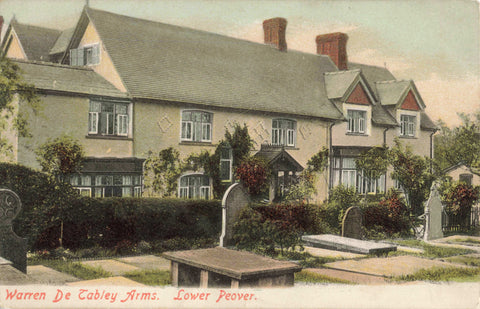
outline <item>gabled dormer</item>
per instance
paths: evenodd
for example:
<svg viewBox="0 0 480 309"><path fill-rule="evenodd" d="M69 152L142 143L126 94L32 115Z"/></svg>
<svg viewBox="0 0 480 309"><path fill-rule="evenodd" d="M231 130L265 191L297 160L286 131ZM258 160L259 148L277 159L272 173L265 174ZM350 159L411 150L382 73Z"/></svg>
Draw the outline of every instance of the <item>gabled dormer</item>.
<svg viewBox="0 0 480 309"><path fill-rule="evenodd" d="M50 61L49 52L62 32L60 30L41 27L20 23L14 18L11 21L3 39L2 46L2 54L9 58L16 59L36 61Z"/></svg>
<svg viewBox="0 0 480 309"><path fill-rule="evenodd" d="M98 30L96 26L97 19L95 15L95 11L86 6L83 11L75 28L65 51L61 59L61 63L76 66L86 66L90 67L97 73L110 82L121 91L127 92L124 84L114 64L103 40L103 36ZM120 31L118 28L116 31Z"/></svg>
<svg viewBox="0 0 480 309"><path fill-rule="evenodd" d="M339 109L343 111L344 115L348 122L346 130L346 134L357 135L369 135L371 131L372 121L372 114L373 108L376 104L376 98L365 79L360 70L351 70L347 71L342 71L325 73L325 82L328 98L334 102Z"/></svg>
<svg viewBox="0 0 480 309"><path fill-rule="evenodd" d="M398 135L403 138L417 138L421 128L422 116L425 106L425 105L413 81L409 80L403 80L399 81L376 82L377 91L381 104L386 107L389 111L396 119L399 124Z"/></svg>

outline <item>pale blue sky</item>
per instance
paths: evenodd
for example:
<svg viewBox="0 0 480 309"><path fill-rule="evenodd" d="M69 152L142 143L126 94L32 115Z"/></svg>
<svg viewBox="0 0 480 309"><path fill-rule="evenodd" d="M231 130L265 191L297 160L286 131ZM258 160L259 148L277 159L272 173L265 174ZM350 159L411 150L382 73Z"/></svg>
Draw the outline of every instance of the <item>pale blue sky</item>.
<svg viewBox="0 0 480 309"><path fill-rule="evenodd" d="M305 1L241 1L237 0L223 1L185 1L145 0L141 1L121 0L90 0L90 5L94 8L106 10L121 14L204 30L239 38L261 42L263 38L261 23L265 19L280 16L288 19L287 40L288 48L315 53L315 35L337 31L345 32L350 36L347 47L349 60L388 67L398 79L414 79L427 105L427 111L435 120L441 118L452 124L459 120L454 116L457 111L469 112L480 109L480 42L479 7L477 1L467 0L407 1L403 0ZM79 0L0 0L0 12L8 23L14 14L19 22L62 29L74 26L86 1Z"/></svg>

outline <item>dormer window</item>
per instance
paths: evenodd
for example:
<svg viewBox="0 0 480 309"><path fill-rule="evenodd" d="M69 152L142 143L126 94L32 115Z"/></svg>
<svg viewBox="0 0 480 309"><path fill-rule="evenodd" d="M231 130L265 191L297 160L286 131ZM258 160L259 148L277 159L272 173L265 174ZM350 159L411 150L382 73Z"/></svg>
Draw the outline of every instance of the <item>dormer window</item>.
<svg viewBox="0 0 480 309"><path fill-rule="evenodd" d="M76 49L70 49L70 65L82 66L83 65L96 65L100 63L100 54L99 43L91 45L86 46Z"/></svg>
<svg viewBox="0 0 480 309"><path fill-rule="evenodd" d="M349 133L365 134L366 132L366 111L358 110L348 110L347 113L348 124L347 131Z"/></svg>
<svg viewBox="0 0 480 309"><path fill-rule="evenodd" d="M416 135L417 117L412 115L401 115L400 122L401 127L400 128L400 136L405 137L415 137Z"/></svg>

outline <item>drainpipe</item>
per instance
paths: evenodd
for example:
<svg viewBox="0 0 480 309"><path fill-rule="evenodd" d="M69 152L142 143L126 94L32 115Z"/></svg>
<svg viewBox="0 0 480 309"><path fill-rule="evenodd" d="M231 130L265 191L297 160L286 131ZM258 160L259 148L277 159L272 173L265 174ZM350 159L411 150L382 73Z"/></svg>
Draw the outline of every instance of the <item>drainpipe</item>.
<svg viewBox="0 0 480 309"><path fill-rule="evenodd" d="M333 150L333 127L336 123L334 120L329 126L329 141L327 141L329 145L329 159L327 179L328 179L327 188L327 199L328 197L331 185L332 179L332 170Z"/></svg>
<svg viewBox="0 0 480 309"><path fill-rule="evenodd" d="M388 128L384 129L383 134L383 146L386 147L387 147L387 132L390 128L391 127L386 127ZM387 171L385 174L384 189L385 194L387 191Z"/></svg>
<svg viewBox="0 0 480 309"><path fill-rule="evenodd" d="M437 131L437 129L435 129L430 135L430 159L433 160L434 154L434 144L433 146L434 139L433 137L434 135ZM433 173L433 162L430 162L430 173Z"/></svg>

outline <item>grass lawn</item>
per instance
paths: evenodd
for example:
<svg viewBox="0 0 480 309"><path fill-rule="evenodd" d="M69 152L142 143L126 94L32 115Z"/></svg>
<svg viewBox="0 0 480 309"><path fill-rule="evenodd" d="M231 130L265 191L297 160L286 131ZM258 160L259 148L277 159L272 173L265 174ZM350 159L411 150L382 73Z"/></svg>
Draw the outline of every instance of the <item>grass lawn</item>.
<svg viewBox="0 0 480 309"><path fill-rule="evenodd" d="M155 286L162 286L171 284L170 272L165 270L140 270L125 274L124 277L128 278L135 281L146 285Z"/></svg>
<svg viewBox="0 0 480 309"><path fill-rule="evenodd" d="M480 240L469 237L465 237L467 238L458 238L452 239L448 241L446 242L448 243L453 243L451 244L460 243L475 245L480 245Z"/></svg>
<svg viewBox="0 0 480 309"><path fill-rule="evenodd" d="M448 247L431 245L424 242L420 240L415 240L411 239L409 240L398 240L392 241L399 245L410 247L423 249L425 251L422 253L409 252L403 251L399 251L396 253L391 253L393 257L393 255L413 255L421 257L434 258L440 258L461 255L472 253L475 253L476 251L468 249Z"/></svg>
<svg viewBox="0 0 480 309"><path fill-rule="evenodd" d="M68 274L80 279L87 280L111 277L112 275L111 273L106 271L99 267L92 267L84 265L80 263L61 259L55 260L36 260L36 265L43 265L49 267L58 271L64 273Z"/></svg>
<svg viewBox="0 0 480 309"><path fill-rule="evenodd" d="M468 281L478 281L480 272L479 268L450 267L434 267L427 269L422 269L418 271L413 274L396 277L393 279L400 281L432 281L436 282L443 281L459 281L463 282Z"/></svg>
<svg viewBox="0 0 480 309"><path fill-rule="evenodd" d="M346 280L335 278L323 275L310 272L307 272L302 270L302 271L295 273L295 282L316 283L332 283L351 284L355 284L351 282Z"/></svg>

